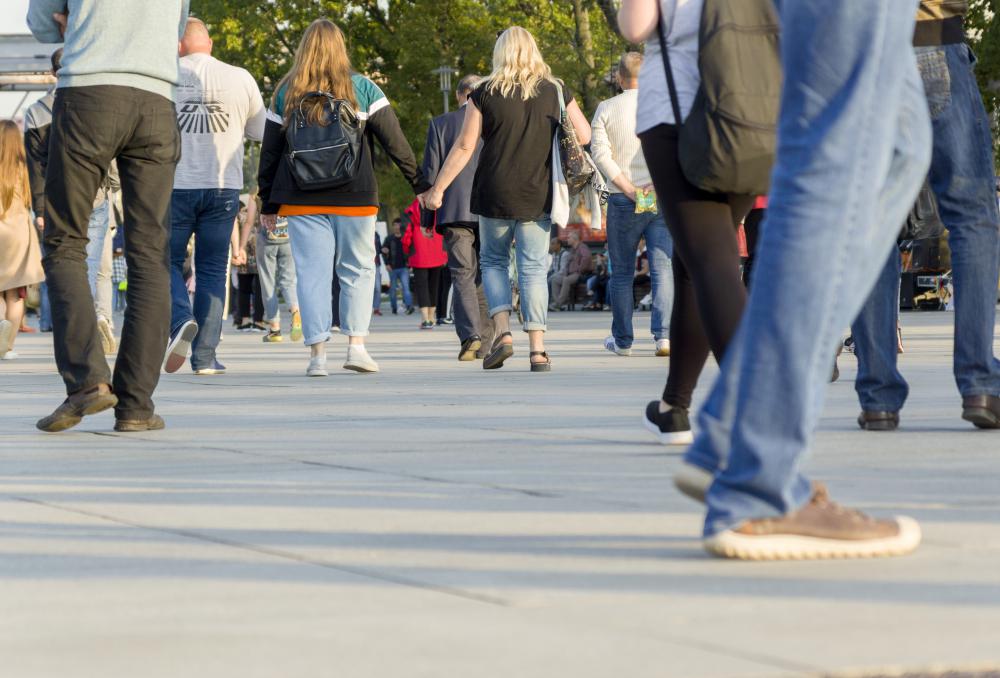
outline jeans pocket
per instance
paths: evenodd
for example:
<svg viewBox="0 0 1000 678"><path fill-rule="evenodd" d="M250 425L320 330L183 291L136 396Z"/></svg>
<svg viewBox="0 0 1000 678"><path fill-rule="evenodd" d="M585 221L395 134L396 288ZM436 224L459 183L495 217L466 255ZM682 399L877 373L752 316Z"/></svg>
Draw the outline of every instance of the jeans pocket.
<svg viewBox="0 0 1000 678"><path fill-rule="evenodd" d="M952 87L950 70L948 65L947 52L941 48L920 53L917 56L931 118L936 120L950 107L952 99Z"/></svg>

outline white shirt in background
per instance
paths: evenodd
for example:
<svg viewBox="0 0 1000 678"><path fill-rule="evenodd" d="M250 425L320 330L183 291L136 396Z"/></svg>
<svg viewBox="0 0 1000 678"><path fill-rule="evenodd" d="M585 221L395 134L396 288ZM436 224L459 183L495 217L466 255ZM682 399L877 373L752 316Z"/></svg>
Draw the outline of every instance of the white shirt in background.
<svg viewBox="0 0 1000 678"><path fill-rule="evenodd" d="M667 31L666 40L682 116L686 117L690 112L696 94L700 86L700 73L698 65L699 31L704 0L660 0L660 9ZM639 78L639 88L640 94L637 118L636 133L640 134L660 124L675 124L673 111L659 43L658 33L654 32L646 41L645 55Z"/></svg>
<svg viewBox="0 0 1000 678"><path fill-rule="evenodd" d="M592 134L591 149L592 157L605 178L610 192L617 193L622 191L612 182L622 174L636 187L642 187L652 183L639 140L636 134L636 121L638 101L638 90L630 89L617 96L602 102L596 110L592 124Z"/></svg>
<svg viewBox="0 0 1000 678"><path fill-rule="evenodd" d="M182 141L182 157L175 174L174 189L243 189L243 184L244 140L262 141L267 110L256 82L246 70L223 63L208 54L196 53L180 58L180 84L178 88L176 106Z"/></svg>

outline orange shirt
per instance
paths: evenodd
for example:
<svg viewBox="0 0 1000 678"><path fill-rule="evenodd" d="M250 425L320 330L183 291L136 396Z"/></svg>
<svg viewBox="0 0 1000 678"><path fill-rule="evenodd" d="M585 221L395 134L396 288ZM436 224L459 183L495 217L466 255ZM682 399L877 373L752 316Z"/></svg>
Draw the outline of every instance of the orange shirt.
<svg viewBox="0 0 1000 678"><path fill-rule="evenodd" d="M378 206L314 206L292 205L282 205L279 210L278 214L285 217L292 216L303 216L320 214L353 217L377 216L378 212Z"/></svg>

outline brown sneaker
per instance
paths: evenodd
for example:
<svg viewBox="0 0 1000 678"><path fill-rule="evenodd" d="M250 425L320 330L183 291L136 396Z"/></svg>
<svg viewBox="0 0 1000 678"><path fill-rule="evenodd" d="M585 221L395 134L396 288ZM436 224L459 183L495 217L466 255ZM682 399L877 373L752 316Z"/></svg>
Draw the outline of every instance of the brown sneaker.
<svg viewBox="0 0 1000 678"><path fill-rule="evenodd" d="M922 538L919 524L911 518L897 517L892 520L876 520L858 511L840 506L829 499L825 486L815 482L813 495L809 503L796 512L777 518L752 519L737 527L706 538L703 544L708 552L721 557L749 560L784 560L881 557L904 555L915 550Z"/></svg>
<svg viewBox="0 0 1000 678"><path fill-rule="evenodd" d="M115 432L143 432L148 431L161 430L165 428L165 422L159 415L153 414L148 419L138 420L133 420L117 419L114 428Z"/></svg>
<svg viewBox="0 0 1000 678"><path fill-rule="evenodd" d="M101 384L83 391L79 391L71 395L50 415L38 421L36 425L39 430L52 433L67 430L79 424L83 417L97 413L115 407L119 399L112 393L111 388L108 384Z"/></svg>

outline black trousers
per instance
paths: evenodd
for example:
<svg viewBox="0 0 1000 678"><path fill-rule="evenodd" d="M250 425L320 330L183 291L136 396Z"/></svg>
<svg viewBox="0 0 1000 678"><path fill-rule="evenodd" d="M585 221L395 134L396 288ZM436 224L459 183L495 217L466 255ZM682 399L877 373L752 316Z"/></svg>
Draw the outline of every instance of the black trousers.
<svg viewBox="0 0 1000 678"><path fill-rule="evenodd" d="M244 274L238 272L238 318L241 322L245 318L251 318L256 323L263 323L264 308L259 275L254 273ZM252 315L251 312L251 301L252 303Z"/></svg>
<svg viewBox="0 0 1000 678"><path fill-rule="evenodd" d="M436 318L446 318L451 317L451 311L449 307L449 300L452 284L452 277L448 266L441 267L441 275L438 288Z"/></svg>
<svg viewBox="0 0 1000 678"><path fill-rule="evenodd" d="M147 419L155 408L151 397L157 385L168 338L171 307L169 265L170 206L173 179L181 148L174 104L168 99L139 89L117 86L93 86L58 89L55 101L46 178L45 251L44 263L52 309L55 359L69 394L110 381L119 401L115 415L121 419ZM126 260L129 271L126 311L118 356L112 377L100 342L87 275L86 254L88 224L97 191L113 159L117 159L123 194Z"/></svg>
<svg viewBox="0 0 1000 678"><path fill-rule="evenodd" d="M694 186L684 176L678 157L678 135L676 126L660 125L640 135L644 155L674 243L673 268L675 296L670 329L671 354L669 373L662 399L669 404L689 409L693 392L710 351L720 363L738 325L746 303L747 293L740 274L740 260L737 233L738 226L753 204L753 197L709 193Z"/></svg>
<svg viewBox="0 0 1000 678"><path fill-rule="evenodd" d="M411 267L414 277L414 290L418 306L422 308L437 307L438 303L438 297L441 281L441 274L445 267L444 266L432 268L421 268Z"/></svg>
<svg viewBox="0 0 1000 678"><path fill-rule="evenodd" d="M484 296L479 258L480 244L478 228L471 225L461 225L448 224L443 227L443 233L445 248L448 255L448 265L454 290L454 311L455 329L459 339L462 343L473 336L478 336L488 345L492 343L495 332L493 321L488 315L488 305Z"/></svg>
<svg viewBox="0 0 1000 678"><path fill-rule="evenodd" d="M334 271L331 288L332 310L332 322L333 326L340 327L340 302L341 286L339 278L336 273L336 271Z"/></svg>

